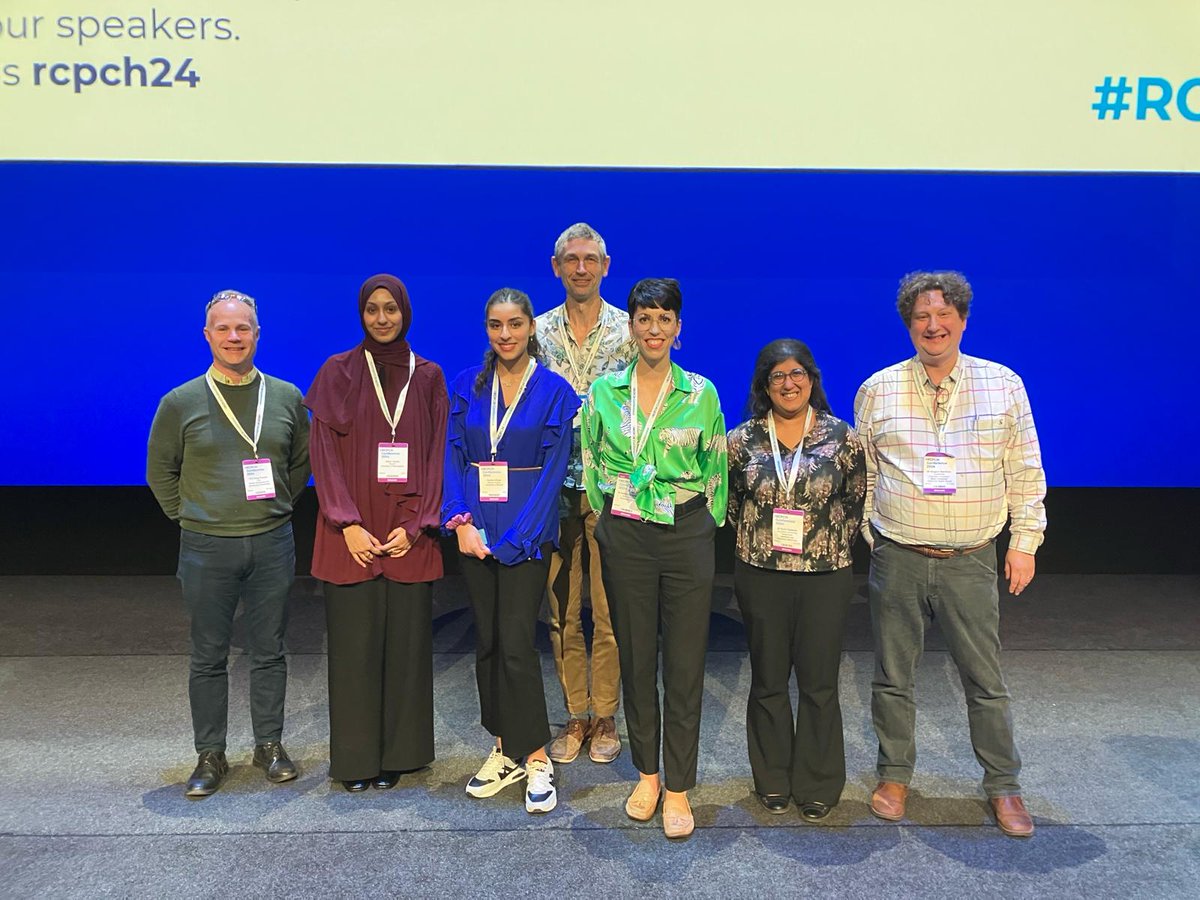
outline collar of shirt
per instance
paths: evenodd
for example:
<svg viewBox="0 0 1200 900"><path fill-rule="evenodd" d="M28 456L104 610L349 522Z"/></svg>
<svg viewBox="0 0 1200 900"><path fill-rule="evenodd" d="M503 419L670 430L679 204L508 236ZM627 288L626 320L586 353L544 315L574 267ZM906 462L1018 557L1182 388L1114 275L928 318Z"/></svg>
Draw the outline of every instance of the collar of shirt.
<svg viewBox="0 0 1200 900"><path fill-rule="evenodd" d="M703 380L693 382L679 365L671 362L671 373L674 389L690 393L701 390L703 386ZM628 389L633 371L637 364L637 358L628 367L611 376L614 386Z"/></svg>
<svg viewBox="0 0 1200 900"><path fill-rule="evenodd" d="M256 368L252 368L248 373L239 380L234 380L218 370L215 366L210 366L208 373L214 382L231 386L237 386L251 384L257 379L259 373Z"/></svg>
<svg viewBox="0 0 1200 900"><path fill-rule="evenodd" d="M918 355L912 358L912 365L917 367L920 375L919 383L924 387L928 388L931 392L936 392L938 385L934 384ZM962 376L965 355L959 352L954 366L945 380L952 384L957 383Z"/></svg>

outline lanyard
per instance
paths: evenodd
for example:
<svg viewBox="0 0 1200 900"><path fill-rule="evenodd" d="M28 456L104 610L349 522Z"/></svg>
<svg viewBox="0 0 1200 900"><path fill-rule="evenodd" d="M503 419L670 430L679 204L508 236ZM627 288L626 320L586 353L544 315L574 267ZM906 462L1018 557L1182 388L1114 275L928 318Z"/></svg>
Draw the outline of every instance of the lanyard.
<svg viewBox="0 0 1200 900"><path fill-rule="evenodd" d="M573 376L572 381L573 386L577 391L586 389L588 385L587 375L596 358L603 336L602 331L597 327L597 332L591 350L582 366L580 366L578 357L574 351L567 326L567 316L564 304L563 316L559 321L559 330L566 357ZM581 350L586 347L587 341L585 336L584 344Z"/></svg>
<svg viewBox="0 0 1200 900"><path fill-rule="evenodd" d="M940 427L937 423L935 413L925 386L918 374L918 370L924 371L919 359L914 359L911 366L911 371L914 387L932 427L940 450L944 445L944 434L950 422L959 391L965 378L965 372L960 369L960 375L955 381L955 385L947 400L946 407L946 420Z"/></svg>
<svg viewBox="0 0 1200 900"><path fill-rule="evenodd" d="M785 493L785 501L790 502L792 494L798 475L800 461L803 454L803 445L805 436L809 433L813 419L813 411L810 405L807 412L803 431L799 442L793 455L790 470L785 478L780 447L778 440L773 411L769 410L767 414L768 431L773 454L775 469L778 480Z"/></svg>
<svg viewBox="0 0 1200 900"><path fill-rule="evenodd" d="M630 378L631 401L630 432L631 448L631 460L635 463L643 450L649 438L653 424L658 416L673 385L672 371L668 371L659 390L656 400L649 414L646 418L645 429L639 441L638 430L638 418L640 410L638 403L638 377L635 369Z"/></svg>
<svg viewBox="0 0 1200 900"><path fill-rule="evenodd" d="M489 422L491 455L492 461L496 458L499 442L503 437L509 425L516 408L537 365L536 359L530 357L528 364L512 402L509 404L501 421L497 424L500 387L498 368L494 368Z"/></svg>
<svg viewBox="0 0 1200 900"><path fill-rule="evenodd" d="M405 407L407 396L415 375L415 354L410 349L409 362L409 378L399 395L393 412L389 414L386 403L383 387L371 353L364 348L364 352L377 398L386 421L391 429L392 442L395 443L396 429Z"/></svg>
<svg viewBox="0 0 1200 900"><path fill-rule="evenodd" d="M209 372L204 375L208 385L224 414L237 433L251 446L254 458L258 459L257 446L261 433L265 407L265 377L260 372L259 379L259 386L253 438L247 435L223 395L217 387Z"/></svg>

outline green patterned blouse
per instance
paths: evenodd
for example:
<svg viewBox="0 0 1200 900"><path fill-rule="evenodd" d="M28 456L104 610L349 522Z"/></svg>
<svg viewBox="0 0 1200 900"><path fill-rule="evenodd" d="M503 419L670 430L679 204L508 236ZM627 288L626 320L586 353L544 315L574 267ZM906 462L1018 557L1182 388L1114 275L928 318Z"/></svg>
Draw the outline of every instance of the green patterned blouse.
<svg viewBox="0 0 1200 900"><path fill-rule="evenodd" d="M728 492L726 439L724 419L715 387L705 377L685 371L672 362L670 376L673 383L635 467L631 454L631 411L630 380L636 361L623 370L603 376L593 383L583 410L582 451L585 484L590 505L601 510L605 495L612 495L619 474L630 474L636 502L644 521L673 525L677 489L705 495L710 512L718 526L724 524ZM638 410L639 434L644 426L645 416Z"/></svg>

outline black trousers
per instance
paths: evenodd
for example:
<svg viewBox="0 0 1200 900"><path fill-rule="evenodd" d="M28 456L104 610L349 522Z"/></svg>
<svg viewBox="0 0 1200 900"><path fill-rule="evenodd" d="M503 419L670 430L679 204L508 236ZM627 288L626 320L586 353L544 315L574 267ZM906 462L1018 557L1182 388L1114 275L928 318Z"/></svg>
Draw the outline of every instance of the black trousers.
<svg viewBox="0 0 1200 900"><path fill-rule="evenodd" d="M546 585L552 544L541 547L542 559L530 560L511 566L501 565L492 556L482 560L472 556L460 555L459 561L474 613L476 633L476 673L483 727L501 740L506 755L517 760L545 745L550 739L540 655L536 647L536 624Z"/></svg>
<svg viewBox="0 0 1200 900"><path fill-rule="evenodd" d="M798 802L817 801L832 805L839 801L846 779L843 728L839 696L839 670L845 624L853 591L853 579L850 567L823 573L796 573L758 568L738 560L735 567L735 593L743 616L750 652L752 680L747 709L748 749L756 789L759 793L790 795ZM795 670L800 701L794 720L789 691L791 671Z"/></svg>
<svg viewBox="0 0 1200 900"><path fill-rule="evenodd" d="M675 525L665 526L611 515L611 501L607 501L595 531L603 559L602 572L618 647L626 722L634 765L643 775L658 773L660 742L667 790L685 791L695 787L704 675L715 561L713 537L717 528L702 496L677 507ZM658 638L662 626L663 694L661 716L658 687Z"/></svg>
<svg viewBox="0 0 1200 900"><path fill-rule="evenodd" d="M345 586L324 583L327 631L330 728L330 778L337 780L371 779L383 771L412 770L428 765L434 759L432 642L432 585L428 583L398 583L379 577L371 581Z"/></svg>

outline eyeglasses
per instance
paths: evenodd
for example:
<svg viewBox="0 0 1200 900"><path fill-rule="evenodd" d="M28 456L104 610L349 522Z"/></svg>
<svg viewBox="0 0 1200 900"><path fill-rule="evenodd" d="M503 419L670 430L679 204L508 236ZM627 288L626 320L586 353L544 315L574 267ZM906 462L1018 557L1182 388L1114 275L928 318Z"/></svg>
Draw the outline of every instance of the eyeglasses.
<svg viewBox="0 0 1200 900"><path fill-rule="evenodd" d="M768 376L768 381L774 386L781 386L786 379L790 379L795 385L803 384L808 377L808 372L802 368L797 368L787 372L771 372Z"/></svg>
<svg viewBox="0 0 1200 900"><path fill-rule="evenodd" d="M256 311L256 302L254 298L234 290L223 290L215 293L206 306L206 312L219 303L223 302L232 301L242 302L252 309Z"/></svg>
<svg viewBox="0 0 1200 900"><path fill-rule="evenodd" d="M948 404L950 393L946 387L940 385L935 388L934 405L934 416L935 422L938 427L944 426L948 420L949 410Z"/></svg>

